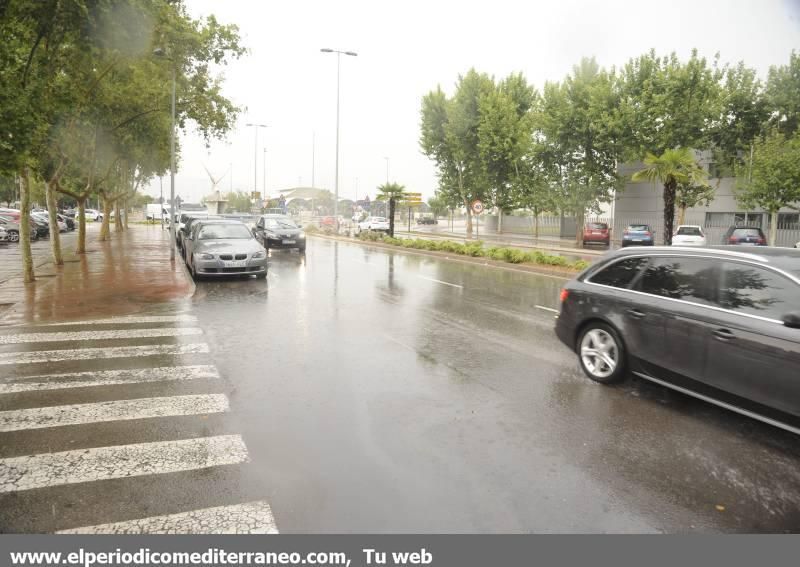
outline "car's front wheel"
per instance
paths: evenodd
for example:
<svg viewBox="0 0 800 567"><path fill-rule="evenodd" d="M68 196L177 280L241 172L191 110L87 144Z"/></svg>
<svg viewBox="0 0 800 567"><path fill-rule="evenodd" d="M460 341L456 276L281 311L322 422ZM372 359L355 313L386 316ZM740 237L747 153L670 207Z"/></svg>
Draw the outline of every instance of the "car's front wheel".
<svg viewBox="0 0 800 567"><path fill-rule="evenodd" d="M577 349L581 367L588 377L595 381L606 384L620 381L624 376L626 357L624 345L615 329L608 325L599 321L589 323L582 331L577 342Z"/></svg>
<svg viewBox="0 0 800 567"><path fill-rule="evenodd" d="M11 242L18 242L20 238L18 232L16 231L8 231L8 240Z"/></svg>

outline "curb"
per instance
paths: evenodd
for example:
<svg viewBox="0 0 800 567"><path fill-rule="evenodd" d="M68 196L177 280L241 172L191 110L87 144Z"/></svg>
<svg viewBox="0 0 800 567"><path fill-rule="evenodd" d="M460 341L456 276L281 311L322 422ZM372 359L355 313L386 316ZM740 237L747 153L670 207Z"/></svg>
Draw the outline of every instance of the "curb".
<svg viewBox="0 0 800 567"><path fill-rule="evenodd" d="M330 235L310 234L306 236L311 237L360 245L375 248L438 258L446 260L524 273L529 273L547 276L565 280L569 280L580 272L571 270L567 271L555 269L549 269L542 266L521 264L511 264L483 258L457 255L452 255L446 252L418 250L374 242L366 242L355 239Z"/></svg>

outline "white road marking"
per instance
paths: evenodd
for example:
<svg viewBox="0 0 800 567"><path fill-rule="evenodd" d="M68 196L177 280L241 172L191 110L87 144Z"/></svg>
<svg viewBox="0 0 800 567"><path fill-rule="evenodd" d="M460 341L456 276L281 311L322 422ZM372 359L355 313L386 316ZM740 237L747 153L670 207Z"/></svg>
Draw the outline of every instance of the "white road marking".
<svg viewBox="0 0 800 567"><path fill-rule="evenodd" d="M218 371L213 365L189 365L188 366L162 367L127 370L109 370L93 372L83 372L25 377L9 383L0 383L0 394L32 391L87 387L137 383L202 379L216 380L220 378Z"/></svg>
<svg viewBox="0 0 800 567"><path fill-rule="evenodd" d="M209 467L244 463L249 460L245 444L240 435L223 435L174 441L156 442L102 447L0 459L0 493L4 493L77 483L196 470Z"/></svg>
<svg viewBox="0 0 800 567"><path fill-rule="evenodd" d="M0 345L5 344L39 343L46 342L77 341L144 338L194 336L202 334L202 330L198 328L186 327L176 328L138 329L67 332L39 333L29 333L0 335Z"/></svg>
<svg viewBox="0 0 800 567"><path fill-rule="evenodd" d="M203 394L201 395L187 395L147 398L31 408L18 410L0 411L0 432L36 429L61 426L162 417L211 414L225 412L229 410L228 398L223 394Z"/></svg>
<svg viewBox="0 0 800 567"><path fill-rule="evenodd" d="M197 317L189 315L171 315L169 316L123 316L104 319L84 320L50 323L44 323L34 324L34 326L61 326L84 325L111 324L126 324L149 323L191 322L197 322Z"/></svg>
<svg viewBox="0 0 800 567"><path fill-rule="evenodd" d="M201 343L191 343L187 344L167 345L153 345L118 347L110 347L56 350L52 351L24 352L0 353L0 365L37 363L48 362L135 357L165 355L205 354L210 352L207 344Z"/></svg>
<svg viewBox="0 0 800 567"><path fill-rule="evenodd" d="M555 313L559 313L559 310L543 306L539 305L535 305L535 307L539 309L544 310Z"/></svg>
<svg viewBox="0 0 800 567"><path fill-rule="evenodd" d="M208 508L179 513L63 530L55 533L64 534L234 534L279 534L270 506L264 500L248 503Z"/></svg>
<svg viewBox="0 0 800 567"><path fill-rule="evenodd" d="M428 277L422 275L418 275L417 277L433 282L453 287L461 289L463 289L463 286L461 285L451 283Z"/></svg>

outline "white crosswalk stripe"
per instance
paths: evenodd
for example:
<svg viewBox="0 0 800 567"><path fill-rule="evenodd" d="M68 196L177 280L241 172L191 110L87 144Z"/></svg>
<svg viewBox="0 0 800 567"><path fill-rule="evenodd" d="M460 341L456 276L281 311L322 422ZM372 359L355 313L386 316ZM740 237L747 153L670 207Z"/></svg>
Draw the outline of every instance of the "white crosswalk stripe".
<svg viewBox="0 0 800 567"><path fill-rule="evenodd" d="M208 508L173 514L156 516L126 521L70 529L57 532L63 534L239 534L279 534L271 509L266 501L258 501L241 504Z"/></svg>
<svg viewBox="0 0 800 567"><path fill-rule="evenodd" d="M94 481L186 471L216 466L238 464L248 461L247 449L240 435L217 436L182 440L111 446L0 459L0 493Z"/></svg>
<svg viewBox="0 0 800 567"><path fill-rule="evenodd" d="M69 349L61 350L0 353L0 365L86 360L166 355L204 354L209 352L208 345L203 343L189 343L187 344L130 346L116 347L97 347L81 349Z"/></svg>
<svg viewBox="0 0 800 567"><path fill-rule="evenodd" d="M49 323L44 323L34 324L33 326L51 327L60 326L86 325L109 324L133 324L148 323L197 322L196 316L178 314L180 315L158 316L125 316L102 319L83 320Z"/></svg>
<svg viewBox="0 0 800 567"><path fill-rule="evenodd" d="M194 380L202 379L215 380L220 380L219 372L213 365L186 365L188 366L161 367L127 370L106 370L94 372L80 372L60 374L32 376L5 383L0 382L0 394L47 390L143 383Z"/></svg>
<svg viewBox="0 0 800 567"><path fill-rule="evenodd" d="M42 407L18 410L0 411L0 432L115 421L174 416L201 415L225 412L229 409L227 397L222 394L204 394L200 395L171 396L155 398L145 398L70 405Z"/></svg>
<svg viewBox="0 0 800 567"><path fill-rule="evenodd" d="M202 334L202 329L191 327L180 327L176 328L136 329L71 332L34 333L12 334L0 335L0 345L7 344L15 344L72 341L147 338L170 337L193 336Z"/></svg>

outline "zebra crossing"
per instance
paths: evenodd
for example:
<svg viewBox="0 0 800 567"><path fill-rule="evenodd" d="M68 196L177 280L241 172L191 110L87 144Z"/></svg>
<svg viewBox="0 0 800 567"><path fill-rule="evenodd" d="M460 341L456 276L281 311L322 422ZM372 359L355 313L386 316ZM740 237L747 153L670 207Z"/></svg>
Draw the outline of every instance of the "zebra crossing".
<svg viewBox="0 0 800 567"><path fill-rule="evenodd" d="M194 317L184 314L134 316L0 328L0 533L53 531L59 533L279 533L268 502L239 487L237 480L251 460L243 437L227 428L224 416L231 411L218 369L208 361L210 350ZM221 490L208 490L215 482L224 483Z"/></svg>

